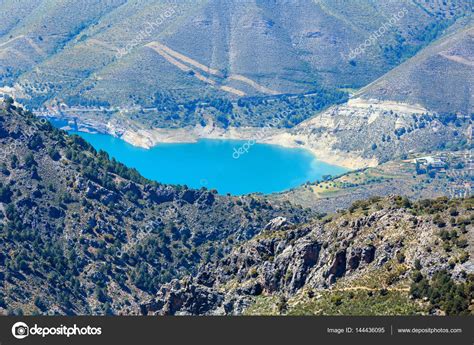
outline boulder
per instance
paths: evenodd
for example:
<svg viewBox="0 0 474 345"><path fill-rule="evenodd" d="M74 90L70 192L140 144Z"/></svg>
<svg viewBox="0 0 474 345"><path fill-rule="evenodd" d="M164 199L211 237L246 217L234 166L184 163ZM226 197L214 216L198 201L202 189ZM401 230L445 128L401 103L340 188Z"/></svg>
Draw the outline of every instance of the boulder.
<svg viewBox="0 0 474 345"><path fill-rule="evenodd" d="M375 256L375 252L376 248L372 245L369 245L363 249L362 254L362 258L366 263L370 263L374 260Z"/></svg>
<svg viewBox="0 0 474 345"><path fill-rule="evenodd" d="M269 231L279 230L291 224L285 217L277 217L270 220L270 222L265 225L264 230L271 230Z"/></svg>

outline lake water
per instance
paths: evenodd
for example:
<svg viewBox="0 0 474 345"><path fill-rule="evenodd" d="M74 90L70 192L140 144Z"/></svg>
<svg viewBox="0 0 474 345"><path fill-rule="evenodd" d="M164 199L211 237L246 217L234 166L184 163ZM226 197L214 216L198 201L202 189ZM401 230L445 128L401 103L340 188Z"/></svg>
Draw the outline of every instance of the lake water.
<svg viewBox="0 0 474 345"><path fill-rule="evenodd" d="M224 140L200 140L196 143L160 144L150 149L145 149L133 146L122 140L109 135L78 132L72 132L79 135L89 142L97 150L102 149L117 160L130 167L134 167L145 177L162 183L186 185L193 188L205 187L209 189L217 189L220 194L230 193L236 195L255 192L268 193L283 191L300 185L308 181L319 179L324 175L337 175L343 173L346 169L321 162L306 150L285 148L280 146L263 144L246 145L247 151L241 154L236 153L248 141Z"/></svg>

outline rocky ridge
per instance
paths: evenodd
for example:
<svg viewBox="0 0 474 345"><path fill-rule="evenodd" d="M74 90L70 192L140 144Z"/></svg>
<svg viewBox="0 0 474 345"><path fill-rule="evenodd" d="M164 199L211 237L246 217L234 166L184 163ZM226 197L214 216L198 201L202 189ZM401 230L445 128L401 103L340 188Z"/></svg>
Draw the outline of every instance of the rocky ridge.
<svg viewBox="0 0 474 345"><path fill-rule="evenodd" d="M142 313L166 315L242 314L261 296L277 296L289 298L305 291L330 291L337 283L344 282L345 286L354 286L354 282L362 276L368 276L374 282L380 270L396 265L402 265L400 270L392 269L390 278L372 290L389 289L407 291L407 282L416 265L420 265L422 273L431 276L436 272L446 269L458 280L466 280L466 274L474 274L474 267L464 253L472 253L472 247L467 248L466 238L472 238L472 198L467 200L454 200L440 199L412 204L405 199L396 197L359 203L349 210L305 225L292 225L281 218L270 223L265 232L233 250L228 256L214 264L207 264L200 268L197 275L163 285L153 299L142 306ZM439 239L442 231L455 232L458 239L455 245L447 249L446 242ZM449 225L441 221L448 212L458 215ZM434 215L429 210L433 207L438 208ZM409 294L405 293L404 298L409 299Z"/></svg>
<svg viewBox="0 0 474 345"><path fill-rule="evenodd" d="M224 255L235 244L256 236L272 218L283 215L295 223L303 221L312 213L284 202L271 204L261 197L226 197L208 189L195 190L182 186L169 186L147 180L134 171L109 158L105 152L98 152L79 137L68 135L20 108L7 99L0 107L0 260L1 289L0 311L4 313L46 313L71 314L138 313L138 301L152 297L159 285L181 275L194 272L200 263L210 262ZM37 296L39 305L33 303Z"/></svg>

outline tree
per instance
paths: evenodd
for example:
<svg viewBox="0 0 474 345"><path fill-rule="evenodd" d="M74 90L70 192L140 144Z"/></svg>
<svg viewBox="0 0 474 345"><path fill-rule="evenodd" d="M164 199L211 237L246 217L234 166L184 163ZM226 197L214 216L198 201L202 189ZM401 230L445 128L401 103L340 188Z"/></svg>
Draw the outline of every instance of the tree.
<svg viewBox="0 0 474 345"><path fill-rule="evenodd" d="M10 95L9 97L8 95L4 97L4 101L6 106L6 109L9 110L13 107L14 101L14 100Z"/></svg>
<svg viewBox="0 0 474 345"><path fill-rule="evenodd" d="M25 167L29 169L37 165L37 163L34 158L33 154L29 153L25 158Z"/></svg>
<svg viewBox="0 0 474 345"><path fill-rule="evenodd" d="M98 286L96 286L95 291L95 295L98 301L103 303L107 302L108 298L106 294L103 289Z"/></svg>
<svg viewBox="0 0 474 345"><path fill-rule="evenodd" d="M50 148L49 152L48 153L51 159L55 160L53 161L58 161L61 157L60 153L55 149L54 148Z"/></svg>
<svg viewBox="0 0 474 345"><path fill-rule="evenodd" d="M445 269L434 273L431 282L421 275L420 271L416 271L412 277L413 281L410 288L411 295L415 298L428 298L433 307L445 311L447 315L469 315L469 304L474 295L473 282L474 276L470 275L466 282L462 282L456 283Z"/></svg>
<svg viewBox="0 0 474 345"><path fill-rule="evenodd" d="M288 307L287 302L288 302L286 297L283 295L281 295L277 304L277 307L280 314L282 314L286 311Z"/></svg>
<svg viewBox="0 0 474 345"><path fill-rule="evenodd" d="M12 155L11 160L11 166L14 170L15 169L18 167L19 161L18 157L16 155Z"/></svg>
<svg viewBox="0 0 474 345"><path fill-rule="evenodd" d="M45 311L46 310L46 306L42 300L39 296L36 296L34 302L35 306L41 311Z"/></svg>
<svg viewBox="0 0 474 345"><path fill-rule="evenodd" d="M104 313L106 315L114 315L114 313L111 307L109 302L106 302L103 307Z"/></svg>
<svg viewBox="0 0 474 345"><path fill-rule="evenodd" d="M414 265L415 269L419 271L420 269L421 271L422 267L421 263L419 259L416 259L414 263Z"/></svg>
<svg viewBox="0 0 474 345"><path fill-rule="evenodd" d="M9 203L11 202L11 198L13 194L9 186L5 186L5 188L0 182L0 202L5 203Z"/></svg>
<svg viewBox="0 0 474 345"><path fill-rule="evenodd" d="M30 139L30 140L28 143L28 148L32 149L33 150L37 150L43 147L43 141L40 135L38 134L34 134Z"/></svg>

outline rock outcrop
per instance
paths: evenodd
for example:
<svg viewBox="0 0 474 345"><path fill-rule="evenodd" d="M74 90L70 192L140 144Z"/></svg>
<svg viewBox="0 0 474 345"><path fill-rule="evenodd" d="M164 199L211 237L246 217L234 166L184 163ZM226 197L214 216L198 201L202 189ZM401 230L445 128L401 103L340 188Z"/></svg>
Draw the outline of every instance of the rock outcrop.
<svg viewBox="0 0 474 345"><path fill-rule="evenodd" d="M176 280L162 286L155 297L142 305L141 311L145 314L170 314L189 315L240 314L250 305L256 296L264 295L291 296L303 289L328 289L342 279L348 281L365 274L370 274L390 263L413 263L420 260L424 272L429 275L439 270L449 268L448 258L451 254L446 252L439 243L438 239L439 228L433 223L431 214L413 216L413 210L396 205L400 198L394 197L375 205L370 211L341 214L326 222L316 221L306 225L289 225L280 217L269 222L264 232L235 249L227 256L218 262L202 266L195 277L188 277L182 281ZM404 268L396 279L406 279L410 274ZM465 270L465 266L456 265L459 270Z"/></svg>

